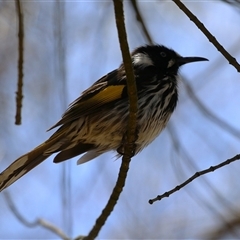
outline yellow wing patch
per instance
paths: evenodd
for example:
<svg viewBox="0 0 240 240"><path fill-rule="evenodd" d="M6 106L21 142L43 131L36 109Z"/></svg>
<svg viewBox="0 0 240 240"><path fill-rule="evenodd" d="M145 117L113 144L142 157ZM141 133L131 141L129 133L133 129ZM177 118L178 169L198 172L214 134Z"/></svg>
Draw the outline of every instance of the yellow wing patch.
<svg viewBox="0 0 240 240"><path fill-rule="evenodd" d="M106 103L108 103L121 98L122 92L125 86L126 85L116 85L114 86L109 86L105 88L101 91L92 97L82 102L81 104L88 105L89 107L93 105L98 106L98 105L102 105Z"/></svg>
<svg viewBox="0 0 240 240"><path fill-rule="evenodd" d="M125 86L126 85L113 85L105 88L86 100L78 99L72 104L63 116L62 119L49 129L50 130L54 128L63 124L65 124L74 120L80 117L85 114L90 114L97 110L98 111L100 111L102 106L108 103L110 103L121 98L123 90ZM58 132L54 133L58 138L58 134L62 134L62 131Z"/></svg>

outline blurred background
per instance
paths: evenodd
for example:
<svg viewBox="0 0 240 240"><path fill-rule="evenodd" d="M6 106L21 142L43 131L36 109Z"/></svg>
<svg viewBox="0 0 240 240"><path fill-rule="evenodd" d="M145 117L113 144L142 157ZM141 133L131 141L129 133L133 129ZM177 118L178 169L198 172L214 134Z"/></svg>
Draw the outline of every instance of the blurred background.
<svg viewBox="0 0 240 240"><path fill-rule="evenodd" d="M240 96L240 78L238 73L176 5L171 1L138 1L138 6L150 35L155 43L162 44L173 49L183 56L199 56L207 58L211 61L186 65L181 70L181 79L179 83L180 96L178 106L168 126L152 144L132 159L126 185L116 207L100 233L98 239L210 239L240 239L240 162L235 162L197 179L183 189L167 198L150 205L147 201L180 184L196 172L217 164L240 153L240 114L239 110ZM47 139L53 133L45 131L58 121L68 105L83 91L99 78L119 66L122 60L117 34L112 1L22 1L25 33L24 44L24 94L21 126L14 125L16 106L18 45L17 30L18 22L15 1L0 1L0 171L6 168L11 162ZM115 160L115 153L107 153L92 161L80 166L76 165L77 158L62 164L52 164L52 157L26 175L6 190L22 218L31 223L40 218L46 220L66 233L70 237L88 234L107 201L116 181L121 160ZM204 24L208 29L233 56L240 61L240 1L182 1ZM16 217L16 212L12 211L3 193L0 193L0 239L55 239L60 237L40 226L29 227ZM131 1L125 1L125 14L129 45L131 50L148 42L138 21Z"/></svg>

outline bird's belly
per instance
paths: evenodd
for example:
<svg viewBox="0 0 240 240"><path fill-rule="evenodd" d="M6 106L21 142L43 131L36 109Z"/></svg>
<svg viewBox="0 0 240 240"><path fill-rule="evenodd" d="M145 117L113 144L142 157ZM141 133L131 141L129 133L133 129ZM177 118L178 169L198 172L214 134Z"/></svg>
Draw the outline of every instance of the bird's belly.
<svg viewBox="0 0 240 240"><path fill-rule="evenodd" d="M88 128L84 127L81 132L78 136L81 136L81 141L84 141L88 143L92 143L98 146L101 146L109 150L115 150L122 146L123 142L123 137L127 130L128 112L125 113L127 114L123 114L121 118L117 118L107 119L106 115L103 120L99 118L98 121L89 121ZM151 143L160 133L166 125L172 113L167 114L163 114L159 113L159 115L153 116L149 111L149 118L138 118L137 129L137 136L135 144L136 144L136 153L140 151L145 147Z"/></svg>
<svg viewBox="0 0 240 240"><path fill-rule="evenodd" d="M169 113L163 116L158 116L154 118L149 119L146 121L141 123L141 120L139 126L138 138L136 142L136 143L138 147L137 152L141 151L144 148L152 142L161 132L166 126L170 118L171 114L172 113Z"/></svg>

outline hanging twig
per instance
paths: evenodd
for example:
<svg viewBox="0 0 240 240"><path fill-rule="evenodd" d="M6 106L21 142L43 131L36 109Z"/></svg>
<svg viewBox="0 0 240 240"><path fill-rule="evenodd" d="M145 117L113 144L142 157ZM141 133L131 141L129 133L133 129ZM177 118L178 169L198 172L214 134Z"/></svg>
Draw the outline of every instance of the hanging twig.
<svg viewBox="0 0 240 240"><path fill-rule="evenodd" d="M197 96L191 86L185 78L182 78L182 81L185 86L187 92L190 97L190 98L198 108L201 113L208 117L208 119L215 123L218 126L222 129L226 131L230 134L238 139L239 139L240 135L240 131L231 125L226 122L216 115L211 111L208 108Z"/></svg>
<svg viewBox="0 0 240 240"><path fill-rule="evenodd" d="M27 227L31 227L30 228L34 227L41 226L49 230L54 233L60 237L64 240L70 240L62 231L62 230L50 223L45 220L40 218L36 220L31 222L25 219L25 218L19 211L14 203L14 202L8 192L9 191L4 191L4 196L8 205L8 206L19 221L20 222Z"/></svg>
<svg viewBox="0 0 240 240"><path fill-rule="evenodd" d="M149 33L145 23L138 7L137 2L136 0L132 0L130 1L136 14L136 18L138 22L139 22L142 27L142 28L144 35L147 39L150 45L151 44L152 46L153 42L152 39Z"/></svg>
<svg viewBox="0 0 240 240"><path fill-rule="evenodd" d="M18 63L18 79L16 97L16 108L15 123L16 125L20 125L21 123L21 117L22 103L23 95L22 91L23 83L23 79L24 73L23 73L24 53L24 29L23 14L20 0L16 0L16 7L18 18L18 50L19 54Z"/></svg>

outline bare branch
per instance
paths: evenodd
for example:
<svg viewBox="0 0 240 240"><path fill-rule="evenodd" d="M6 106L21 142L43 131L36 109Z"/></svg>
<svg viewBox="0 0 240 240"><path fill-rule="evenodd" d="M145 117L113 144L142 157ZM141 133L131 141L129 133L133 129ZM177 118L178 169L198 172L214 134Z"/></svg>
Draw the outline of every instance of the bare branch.
<svg viewBox="0 0 240 240"><path fill-rule="evenodd" d="M178 7L188 16L190 20L194 22L195 24L202 32L208 39L217 49L229 62L229 64L230 64L235 67L238 72L240 72L240 66L236 59L228 53L228 52L206 28L192 12L179 0L173 0Z"/></svg>
<svg viewBox="0 0 240 240"><path fill-rule="evenodd" d="M26 219L19 211L13 201L8 191L5 191L3 192L6 202L14 215L21 223L27 227L33 228L34 227L41 226L51 231L60 237L64 240L68 240L71 238L69 238L64 234L62 230L50 223L45 220L40 218L36 220L31 222L27 220Z"/></svg>
<svg viewBox="0 0 240 240"><path fill-rule="evenodd" d="M96 238L108 217L109 217L115 206L124 187L130 162L132 157L134 153L134 142L136 137L136 133L137 117L137 92L132 62L130 54L127 40L127 36L124 21L123 0L113 0L116 22L118 33L119 41L126 73L127 81L127 85L129 101L129 118L126 137L126 141L124 144L124 153L117 181L112 193L109 199L107 204L98 218L94 226L88 235L85 239L91 240Z"/></svg>
<svg viewBox="0 0 240 240"><path fill-rule="evenodd" d="M240 132L232 126L211 112L200 100L196 95L191 87L185 79L185 77L183 77L182 80L190 97L190 99L194 102L201 112L214 122L220 127L224 129L234 136L238 138L239 138L240 134ZM143 32L145 36L148 40L149 44L152 44L153 42L152 38L143 20L143 18L138 8L136 0L131 0L131 3L136 14L136 17L141 26L142 26Z"/></svg>
<svg viewBox="0 0 240 240"><path fill-rule="evenodd" d="M26 218L22 216L22 215L17 208L8 191L7 190L3 192L3 197L4 195L7 204L10 209L14 215L19 221L20 222L27 227L31 227L29 228L36 227L38 225L37 221L35 221L31 222L25 219Z"/></svg>
<svg viewBox="0 0 240 240"><path fill-rule="evenodd" d="M210 120L229 133L239 139L240 133L240 131L229 124L225 121L220 118L210 111L201 101L194 92L192 88L188 82L183 77L182 81L184 84L188 94L190 97L190 98L195 104L202 113L210 119Z"/></svg>
<svg viewBox="0 0 240 240"><path fill-rule="evenodd" d="M62 238L60 239L66 240L70 240L70 238L66 236L64 232L59 228L50 223L43 219L38 219L37 223L43 227L49 230L54 233L60 237Z"/></svg>
<svg viewBox="0 0 240 240"><path fill-rule="evenodd" d="M238 0L220 0L223 2L228 4L237 8L240 8L240 1Z"/></svg>
<svg viewBox="0 0 240 240"><path fill-rule="evenodd" d="M144 21L141 13L138 7L137 2L136 0L132 0L130 1L132 5L135 12L137 21L139 22L142 27L143 32L145 36L146 37L148 42L151 44L153 44L153 41L148 30Z"/></svg>
<svg viewBox="0 0 240 240"><path fill-rule="evenodd" d="M199 203L200 205L204 206L207 211L213 213L214 217L221 221L223 225L225 225L229 230L234 238L239 239L239 235L238 233L235 229L231 227L226 219L226 214L222 213L218 206L214 206L216 205L210 203L204 199L203 198L199 191L194 188L190 189L186 188L185 189L195 202ZM173 147L178 154L181 154L185 161L187 166L191 168L192 169L197 169L197 167L190 155L189 155L187 151L181 143L180 145L180 140L176 131L174 128L173 124L169 123L167 129L171 138L173 143ZM229 213L233 216L237 217L235 208L232 208L231 203L226 197L225 199L211 182L210 182L205 178L201 178L201 183L203 184L204 188L209 190L210 192L214 194L216 199L218 199L218 203L220 203L223 208L227 209L228 213ZM220 239L218 238L210 238L213 239ZM177 175L177 173L176 168L174 168L176 172ZM179 170L179 165L177 169Z"/></svg>
<svg viewBox="0 0 240 240"><path fill-rule="evenodd" d="M24 73L23 73L24 53L24 29L23 14L20 0L16 0L16 7L18 18L18 49L19 53L18 66L18 85L17 83L18 88L16 94L16 108L15 123L16 125L20 125L21 123L21 115L22 103L23 95L22 91L23 83L23 79Z"/></svg>
<svg viewBox="0 0 240 240"><path fill-rule="evenodd" d="M160 201L163 198L168 197L172 194L184 187L194 180L202 175L204 175L210 172L212 172L235 161L240 159L240 154L238 154L238 155L219 164L214 166L212 166L207 169L197 172L192 176L184 182L181 184L177 186L169 191L168 191L161 195L158 195L156 198L152 199L149 200L149 203L152 204L156 201Z"/></svg>

